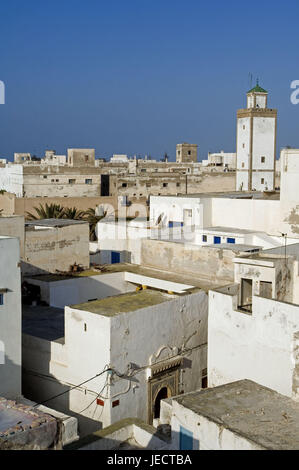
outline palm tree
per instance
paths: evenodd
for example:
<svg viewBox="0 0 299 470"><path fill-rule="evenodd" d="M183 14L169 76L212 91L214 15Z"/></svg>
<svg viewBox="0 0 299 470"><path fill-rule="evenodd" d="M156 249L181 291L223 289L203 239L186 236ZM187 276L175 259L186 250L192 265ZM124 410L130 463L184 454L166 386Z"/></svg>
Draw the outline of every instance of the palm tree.
<svg viewBox="0 0 299 470"><path fill-rule="evenodd" d="M53 203L48 205L47 202L44 207L41 203L39 206L34 208L37 214L33 214L27 211L26 213L27 215L26 219L31 220L47 219L52 218L63 218L64 212L64 208L58 204Z"/></svg>
<svg viewBox="0 0 299 470"><path fill-rule="evenodd" d="M90 241L95 241L97 240L96 233L96 226L99 221L105 217L106 217L107 212L104 212L103 215L98 215L96 214L96 210L92 208L89 208L85 213L85 219L89 222L90 230Z"/></svg>
<svg viewBox="0 0 299 470"><path fill-rule="evenodd" d="M77 220L83 219L85 214L85 212L81 210L79 210L75 207L71 208L67 207L63 209L63 218Z"/></svg>

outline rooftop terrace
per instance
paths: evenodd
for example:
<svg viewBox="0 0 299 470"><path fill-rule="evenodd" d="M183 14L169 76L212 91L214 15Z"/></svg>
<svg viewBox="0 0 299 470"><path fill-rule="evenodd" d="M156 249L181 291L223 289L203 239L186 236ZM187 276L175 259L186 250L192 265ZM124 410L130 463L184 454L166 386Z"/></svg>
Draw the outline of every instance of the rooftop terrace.
<svg viewBox="0 0 299 470"><path fill-rule="evenodd" d="M213 388L197 391L173 398L176 402L198 414L248 439L269 450L297 450L299 446L299 403L272 390L249 380L242 380Z"/></svg>
<svg viewBox="0 0 299 470"><path fill-rule="evenodd" d="M136 292L131 292L106 298L88 302L77 305L73 305L70 307L109 317L119 314L143 309L152 306L157 305L170 300L174 298L174 296L159 291L146 289Z"/></svg>

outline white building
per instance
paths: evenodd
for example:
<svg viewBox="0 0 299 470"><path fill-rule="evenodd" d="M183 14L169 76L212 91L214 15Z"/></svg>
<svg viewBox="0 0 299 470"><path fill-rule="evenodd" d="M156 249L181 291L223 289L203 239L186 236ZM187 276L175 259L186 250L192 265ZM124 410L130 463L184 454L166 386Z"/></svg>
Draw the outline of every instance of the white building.
<svg viewBox="0 0 299 470"><path fill-rule="evenodd" d="M298 423L299 419L299 404L295 404L292 400L270 389L248 380L242 380L204 390L200 390L162 401L161 406L161 422L171 425L172 444L174 449L187 450L297 450L299 445Z"/></svg>
<svg viewBox="0 0 299 470"><path fill-rule="evenodd" d="M299 237L299 197L297 189L299 174L299 149L283 149L281 153L281 192L271 194L254 191L244 193L240 192L217 193L169 196L150 196L150 221L151 225L158 223L165 227L177 224L189 225L203 229L220 227L230 229L235 228L236 233L240 230L247 230L253 232L262 232L268 236L281 237L282 233L287 236L287 243L292 242ZM255 244L270 248L268 244L264 245L259 242ZM277 237L274 243L279 243Z"/></svg>
<svg viewBox="0 0 299 470"><path fill-rule="evenodd" d="M21 296L20 252L19 240L15 238L0 236L0 257L1 261L0 278L0 396L12 399L18 398L21 394Z"/></svg>
<svg viewBox="0 0 299 470"><path fill-rule="evenodd" d="M284 256L283 249L274 249L253 255L235 258L235 283L209 292L208 364L208 384L212 387L242 379L250 379L290 397L298 400L299 381L298 368L298 333L299 329L298 260L299 244L290 246L291 255Z"/></svg>
<svg viewBox="0 0 299 470"><path fill-rule="evenodd" d="M237 113L237 159L236 190L242 190L273 191L275 187L275 171L276 137L277 110L267 108L267 104L268 92L262 88L258 84L247 93L247 109L240 109Z"/></svg>
<svg viewBox="0 0 299 470"><path fill-rule="evenodd" d="M61 280L40 276L26 281L40 287L41 298L53 307L35 306L24 309L23 351L24 379L24 391L29 398L41 402L66 390L70 392L49 402L49 406L79 418L80 435L89 433L128 417L137 417L151 424L160 414L160 399L199 388L202 384L202 378L206 373L207 295L205 291L179 280L174 281L165 273L125 265L116 270L112 269L95 276ZM86 381L84 385L72 390L69 388Z"/></svg>
<svg viewBox="0 0 299 470"><path fill-rule="evenodd" d="M209 152L207 160L202 160L201 164L206 167L208 166L219 167L220 167L225 170L235 170L236 168L236 153L227 153L222 150L220 151L222 152L211 153Z"/></svg>
<svg viewBox="0 0 299 470"><path fill-rule="evenodd" d="M110 158L110 162L113 163L127 163L128 161L129 160L127 155L125 154L115 154Z"/></svg>

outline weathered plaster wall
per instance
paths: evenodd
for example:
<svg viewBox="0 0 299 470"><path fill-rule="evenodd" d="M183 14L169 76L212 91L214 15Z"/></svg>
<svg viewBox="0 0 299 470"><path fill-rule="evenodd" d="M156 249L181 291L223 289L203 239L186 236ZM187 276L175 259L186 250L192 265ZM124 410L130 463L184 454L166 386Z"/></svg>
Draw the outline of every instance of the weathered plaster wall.
<svg viewBox="0 0 299 470"><path fill-rule="evenodd" d="M59 410L78 417L80 435L84 435L109 425L123 418L136 417L146 421L148 394L147 384L148 370L151 356L158 355L158 361L180 353L185 354L183 369L180 373L180 390L190 391L199 387L201 382L201 372L206 366L207 310L207 296L202 290L191 295L181 296L169 296L170 301L144 308L141 303L139 310L108 316L89 312L71 307L65 308L65 339L51 342L27 335L23 338L24 372L24 388L32 400L40 401L58 393L99 373L108 365L124 376L120 379L114 374L110 387L104 386L110 380L106 372L86 385L52 401L50 405ZM130 363L134 363L138 369L130 381L125 377ZM97 396L104 400L105 406L97 405L95 400ZM111 407L114 400L119 400L119 405ZM112 297L111 304L118 301Z"/></svg>
<svg viewBox="0 0 299 470"><path fill-rule="evenodd" d="M8 289L3 294L3 305L0 305L0 396L13 399L21 395L21 284L19 263L20 253L19 240L16 238L6 238L0 236L0 258L1 262L0 277L0 289Z"/></svg>
<svg viewBox="0 0 299 470"><path fill-rule="evenodd" d="M8 217L4 216L0 216L0 236L10 236L19 238L20 250L20 256L23 257L24 255L24 244L25 234L24 221L24 217L20 216L10 216Z"/></svg>
<svg viewBox="0 0 299 470"><path fill-rule="evenodd" d="M57 227L46 229L36 230L27 228L25 232L25 251L24 260L22 264L22 274L37 274L43 272L53 273L57 271L69 271L70 266L77 263L88 269L89 265L89 226L87 222L80 224L72 225L61 227Z"/></svg>
<svg viewBox="0 0 299 470"><path fill-rule="evenodd" d="M232 382L241 379L250 379L290 397L296 397L299 387L293 388L293 379L296 363L294 359L295 344L294 339L295 333L299 331L299 306L255 296L253 297L252 314L248 314L237 310L238 301L236 295L214 291L210 291L209 295L208 360L208 382L210 387Z"/></svg>
<svg viewBox="0 0 299 470"><path fill-rule="evenodd" d="M183 406L174 400L172 402L172 415L171 420L172 436L173 440L172 444L174 449L180 449L180 430L182 426L193 434L193 450L261 450L261 447L242 436L231 431L220 424L209 419ZM161 405L163 417L163 411L165 407L163 400Z"/></svg>
<svg viewBox="0 0 299 470"><path fill-rule="evenodd" d="M179 272L182 274L195 274L204 278L211 279L222 279L229 282L233 280L234 274L233 260L237 253L227 250L203 247L181 243L153 240L142 240L141 259L141 264L149 267L153 267L164 270L174 272Z"/></svg>

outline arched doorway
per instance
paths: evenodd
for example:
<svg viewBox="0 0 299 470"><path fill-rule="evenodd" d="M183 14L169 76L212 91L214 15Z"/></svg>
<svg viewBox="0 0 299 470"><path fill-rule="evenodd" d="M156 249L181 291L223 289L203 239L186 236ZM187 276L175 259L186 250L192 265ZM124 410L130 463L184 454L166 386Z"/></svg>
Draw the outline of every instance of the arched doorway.
<svg viewBox="0 0 299 470"><path fill-rule="evenodd" d="M168 388L166 387L162 387L164 388L161 388L156 397L154 407L154 417L155 419L159 419L160 417L160 403L162 399L165 399L169 397Z"/></svg>

